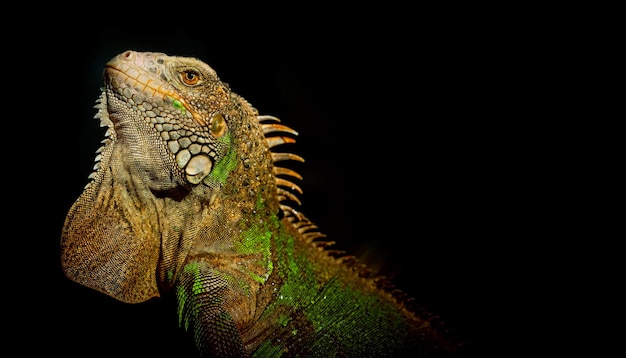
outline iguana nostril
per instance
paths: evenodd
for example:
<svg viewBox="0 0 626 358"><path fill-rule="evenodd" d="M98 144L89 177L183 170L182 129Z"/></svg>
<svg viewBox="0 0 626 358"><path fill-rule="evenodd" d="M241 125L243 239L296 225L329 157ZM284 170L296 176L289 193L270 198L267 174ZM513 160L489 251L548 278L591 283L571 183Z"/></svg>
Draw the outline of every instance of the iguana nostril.
<svg viewBox="0 0 626 358"><path fill-rule="evenodd" d="M135 56L133 51L128 50L121 54L120 55L119 57L121 60L132 61L134 60Z"/></svg>

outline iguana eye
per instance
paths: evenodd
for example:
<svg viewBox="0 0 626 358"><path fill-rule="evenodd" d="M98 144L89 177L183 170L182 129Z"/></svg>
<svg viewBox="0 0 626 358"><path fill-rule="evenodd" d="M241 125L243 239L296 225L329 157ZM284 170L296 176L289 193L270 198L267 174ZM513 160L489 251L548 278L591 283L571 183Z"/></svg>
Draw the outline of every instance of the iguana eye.
<svg viewBox="0 0 626 358"><path fill-rule="evenodd" d="M200 74L198 72L191 70L186 70L182 72L181 73L181 78L184 83L188 85L195 85L199 82L200 78Z"/></svg>

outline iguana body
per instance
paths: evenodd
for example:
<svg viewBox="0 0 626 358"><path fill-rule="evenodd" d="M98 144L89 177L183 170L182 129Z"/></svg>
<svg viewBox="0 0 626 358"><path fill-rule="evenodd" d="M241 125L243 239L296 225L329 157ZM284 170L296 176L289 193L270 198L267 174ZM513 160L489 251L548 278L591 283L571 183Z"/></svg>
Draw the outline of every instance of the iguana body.
<svg viewBox="0 0 626 358"><path fill-rule="evenodd" d="M202 356L320 356L416 356L454 351L429 322L409 310L350 256L334 255L313 223L292 207L299 202L294 193L301 191L289 178L300 178L296 172L275 165L284 160L303 160L297 155L270 151L278 145L292 142L296 133L273 117L261 115L217 77L213 69L197 59L127 51L113 58L104 68L104 89L97 103L97 116L107 131L88 185L69 211L62 233L62 267L68 278L125 302L137 303L168 293L177 295L179 323L191 333Z"/></svg>

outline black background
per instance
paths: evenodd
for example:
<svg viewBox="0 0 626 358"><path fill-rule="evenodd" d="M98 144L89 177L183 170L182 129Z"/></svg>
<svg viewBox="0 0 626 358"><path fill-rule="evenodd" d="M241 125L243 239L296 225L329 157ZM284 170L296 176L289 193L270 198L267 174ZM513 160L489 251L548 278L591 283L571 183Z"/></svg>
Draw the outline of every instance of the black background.
<svg viewBox="0 0 626 358"><path fill-rule="evenodd" d="M176 345L181 352L194 351L178 327L173 303L167 297L136 305L123 304L66 280L59 269L59 238L65 215L87 181L102 134L92 108L100 92L102 68L108 59L127 49L197 57L211 65L222 79L264 114L274 115L301 134L291 149L307 160L299 169L304 178L301 210L341 249L351 252L387 276L425 308L441 317L453 336L466 343L465 356L506 353L509 334L503 322L518 319L508 301L514 274L507 270L526 229L511 205L524 190L511 180L518 175L510 163L518 159L504 148L513 129L501 119L516 115L517 108L504 108L503 85L516 76L515 70L502 65L508 55L499 51L506 39L493 40L489 34L498 30L464 17L464 9L363 9L359 12L302 8L285 13L240 15L234 8L227 11L188 7L149 11L131 4L93 16L51 18L47 27L11 50L12 74L29 100L19 104L26 131L38 138L30 149L39 157L21 170L39 183L24 211L37 212L37 220L31 221L36 236L27 242L36 274L24 269L16 277L28 286L11 299L29 304L34 317L17 322L15 330L29 337L36 333L52 337L44 345L47 353L75 356L106 354L166 355ZM26 350L37 349L28 342L21 347ZM28 28L15 30L21 37Z"/></svg>

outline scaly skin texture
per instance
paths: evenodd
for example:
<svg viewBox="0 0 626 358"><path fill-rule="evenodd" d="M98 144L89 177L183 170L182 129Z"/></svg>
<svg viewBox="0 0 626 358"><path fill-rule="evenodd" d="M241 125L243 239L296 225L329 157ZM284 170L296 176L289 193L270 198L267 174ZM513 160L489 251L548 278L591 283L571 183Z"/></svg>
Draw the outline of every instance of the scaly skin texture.
<svg viewBox="0 0 626 358"><path fill-rule="evenodd" d="M283 160L302 160L297 154L271 152L274 147L291 142L297 133L270 116L261 116L249 103L220 81L212 67L196 59L127 51L111 59L104 69L104 89L97 103L97 117L107 131L88 185L70 209L61 234L61 267L69 279L128 303L137 303L166 294L176 295L180 325L190 332L201 356L263 357L320 356L432 356L453 354L454 349L424 316L411 311L375 277L350 256L333 255L316 226L293 207L300 202L295 194L301 191L291 178L301 179L296 172L276 165Z"/></svg>

